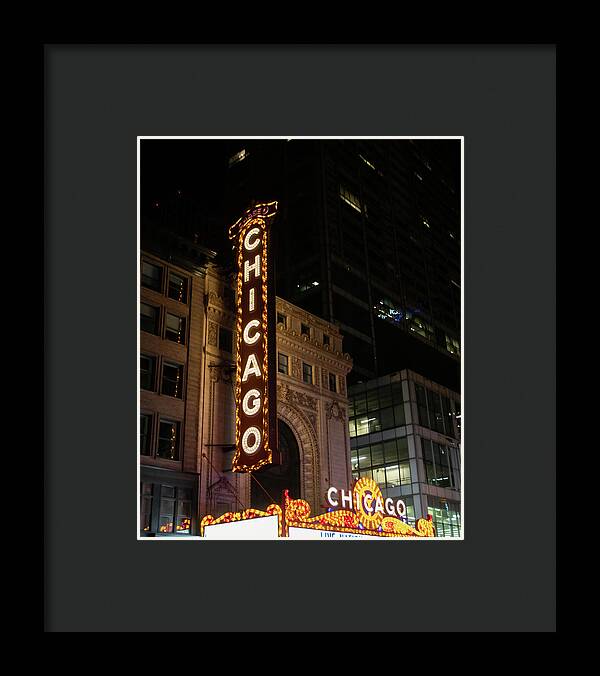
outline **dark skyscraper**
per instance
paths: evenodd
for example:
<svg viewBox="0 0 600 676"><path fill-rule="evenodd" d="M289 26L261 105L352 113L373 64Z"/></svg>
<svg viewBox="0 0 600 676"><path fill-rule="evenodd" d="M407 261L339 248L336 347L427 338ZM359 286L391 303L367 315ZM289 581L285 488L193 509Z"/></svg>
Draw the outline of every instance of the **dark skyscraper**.
<svg viewBox="0 0 600 676"><path fill-rule="evenodd" d="M408 368L456 391L460 391L461 260L461 231L460 140L346 139L228 139L148 143L196 144L192 160L205 171L192 193L209 213L197 219L203 243L220 252L224 266L233 260L225 231L253 201L279 201L279 216L274 227L277 295L339 326L344 336L344 350L352 355L355 365L348 379L350 384Z"/></svg>

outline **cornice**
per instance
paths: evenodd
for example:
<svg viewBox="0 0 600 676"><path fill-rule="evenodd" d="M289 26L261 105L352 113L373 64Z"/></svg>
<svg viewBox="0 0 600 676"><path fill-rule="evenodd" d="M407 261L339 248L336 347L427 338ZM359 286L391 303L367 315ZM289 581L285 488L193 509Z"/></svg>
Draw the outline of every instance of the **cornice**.
<svg viewBox="0 0 600 676"><path fill-rule="evenodd" d="M299 335L294 329L287 329L281 322L277 326L278 337L277 338L280 344L288 345L300 353L309 354L317 354L320 359L327 363L334 365L343 370L350 371L353 363L350 354L335 350L333 350L319 342L304 335Z"/></svg>

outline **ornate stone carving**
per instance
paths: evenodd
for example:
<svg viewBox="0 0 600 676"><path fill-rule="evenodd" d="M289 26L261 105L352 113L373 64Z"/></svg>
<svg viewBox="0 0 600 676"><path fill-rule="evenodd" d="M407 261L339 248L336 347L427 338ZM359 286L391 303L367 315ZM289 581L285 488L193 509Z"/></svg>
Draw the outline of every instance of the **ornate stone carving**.
<svg viewBox="0 0 600 676"><path fill-rule="evenodd" d="M221 377L221 368L215 362L211 362L208 367L210 380L214 383L219 381Z"/></svg>
<svg viewBox="0 0 600 676"><path fill-rule="evenodd" d="M289 399L291 402L315 411L317 410L317 400L302 392L297 392L290 389L290 394Z"/></svg>
<svg viewBox="0 0 600 676"><path fill-rule="evenodd" d="M278 400L283 401L287 401L289 394L289 386L285 383L277 383L277 394Z"/></svg>
<svg viewBox="0 0 600 676"><path fill-rule="evenodd" d="M279 401L289 402L289 403L304 407L316 412L317 410L317 400L303 392L299 392L290 388L287 383L277 383L277 396Z"/></svg>
<svg viewBox="0 0 600 676"><path fill-rule="evenodd" d="M322 369L322 386L324 389L328 389L328 374L326 370L324 369Z"/></svg>
<svg viewBox="0 0 600 676"><path fill-rule="evenodd" d="M315 432L317 432L317 417L316 413L306 413L307 418L309 419Z"/></svg>
<svg viewBox="0 0 600 676"><path fill-rule="evenodd" d="M299 379L301 378L301 362L299 358L293 356L292 359L292 376Z"/></svg>
<svg viewBox="0 0 600 676"><path fill-rule="evenodd" d="M208 344L215 346L217 346L218 326L216 323L209 321L208 328Z"/></svg>
<svg viewBox="0 0 600 676"><path fill-rule="evenodd" d="M218 307L228 310L233 309L233 306L230 300L229 301L226 297L220 296L214 291L209 291L208 296L208 300L209 304Z"/></svg>
<svg viewBox="0 0 600 676"><path fill-rule="evenodd" d="M343 422L345 421L346 413L345 409L339 406L338 402L334 401L327 405L327 420L339 420Z"/></svg>

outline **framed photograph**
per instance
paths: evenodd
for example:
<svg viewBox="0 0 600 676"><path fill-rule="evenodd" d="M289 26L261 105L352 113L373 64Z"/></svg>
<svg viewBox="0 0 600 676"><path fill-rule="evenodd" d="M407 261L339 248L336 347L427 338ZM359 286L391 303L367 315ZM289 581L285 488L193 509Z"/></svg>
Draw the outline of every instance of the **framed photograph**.
<svg viewBox="0 0 600 676"><path fill-rule="evenodd" d="M457 632L556 631L556 307L556 45L49 44L44 46L44 508L45 630L49 632Z"/></svg>
<svg viewBox="0 0 600 676"><path fill-rule="evenodd" d="M138 137L139 345L139 537L164 541L176 538L367 540L463 539L463 417L461 332L463 315L463 137L275 137Z"/></svg>

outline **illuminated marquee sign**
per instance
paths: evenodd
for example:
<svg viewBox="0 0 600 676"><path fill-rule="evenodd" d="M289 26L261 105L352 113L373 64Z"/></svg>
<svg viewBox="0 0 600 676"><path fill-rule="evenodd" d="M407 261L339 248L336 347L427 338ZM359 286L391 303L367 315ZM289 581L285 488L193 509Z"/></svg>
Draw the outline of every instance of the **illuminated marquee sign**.
<svg viewBox="0 0 600 676"><path fill-rule="evenodd" d="M239 472L252 472L267 464L280 464L280 459L277 447L275 348L275 303L269 239L269 225L277 210L277 201L253 206L229 229L229 239L237 239L237 319L236 410L236 449L231 470Z"/></svg>
<svg viewBox="0 0 600 676"><path fill-rule="evenodd" d="M402 518L406 515L406 504L400 499L384 498L378 485L374 480L364 477L355 482L354 491L340 491L334 487L330 487L327 492L327 500L332 507L346 506L362 514L362 523L367 527L376 529L386 516Z"/></svg>
<svg viewBox="0 0 600 676"><path fill-rule="evenodd" d="M278 537L293 539L338 539L342 537L354 537L365 539L435 537L435 530L431 517L419 518L413 527L400 518L407 510L402 500L383 499L380 488L374 480L365 477L357 480L351 493L331 487L328 491L328 499L332 507L331 511L311 517L311 507L305 500L289 498L288 490L284 492L283 508L274 504L268 506L265 511L250 509L240 512L229 512L217 518L207 514L201 521L200 532L202 536L206 536L205 530L206 526L215 526L271 516L278 516ZM218 535L224 539L237 539L234 529L223 528ZM251 535L240 535L241 539L251 539ZM255 539L271 539L267 536L262 537L258 535ZM268 527L268 522L264 519L263 523Z"/></svg>
<svg viewBox="0 0 600 676"><path fill-rule="evenodd" d="M291 500L286 494L285 517L288 536L297 535L301 528L335 532L339 533L369 535L375 537L430 537L434 535L434 527L430 517L418 519L415 529L401 519L406 513L405 503L400 499L395 500L390 498L384 499L378 484L372 479L364 477L356 481L352 491L339 490L331 486L327 492L327 499L333 509L327 513L311 517L309 504L302 500Z"/></svg>

